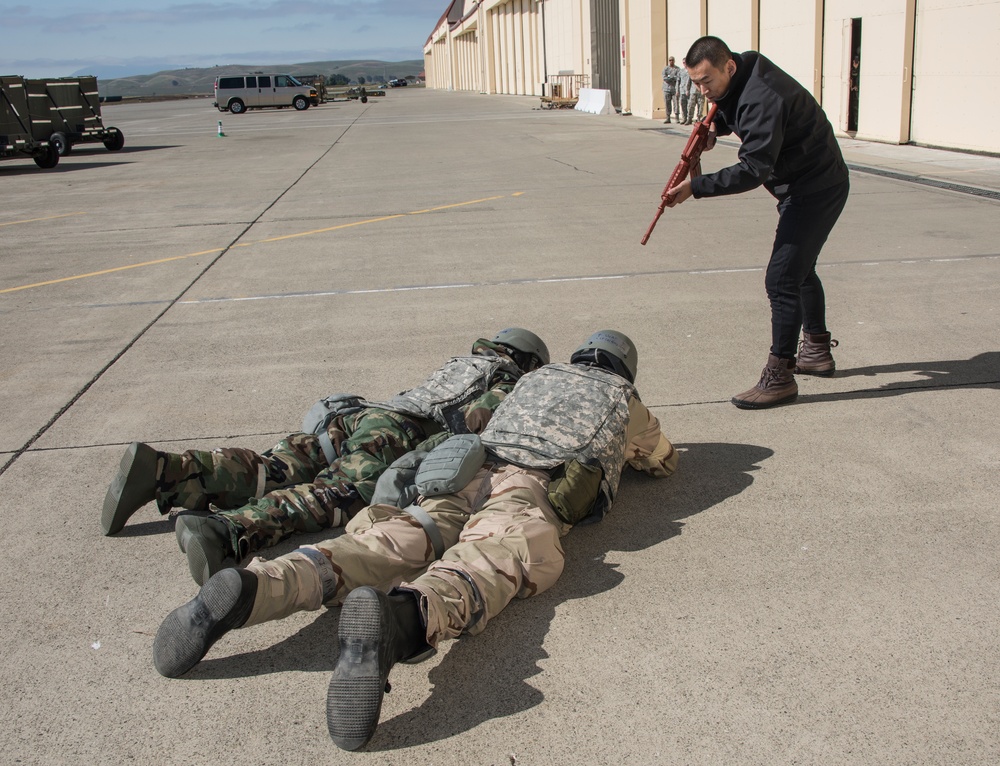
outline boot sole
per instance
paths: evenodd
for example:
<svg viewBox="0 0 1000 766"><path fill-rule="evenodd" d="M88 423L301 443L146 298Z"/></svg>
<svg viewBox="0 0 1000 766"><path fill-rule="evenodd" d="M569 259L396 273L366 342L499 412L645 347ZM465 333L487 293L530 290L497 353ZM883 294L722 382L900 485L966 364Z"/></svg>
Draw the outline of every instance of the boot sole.
<svg viewBox="0 0 1000 766"><path fill-rule="evenodd" d="M231 612L238 602L242 591L242 581L238 572L234 570L232 576L222 575L202 589L194 599L171 612L158 629L153 645L153 660L156 670L165 677L176 678L187 672L202 660L208 650L225 631L217 632L221 621Z"/></svg>
<svg viewBox="0 0 1000 766"><path fill-rule="evenodd" d="M742 409L755 410L767 409L776 407L794 402L797 399L798 393L780 400L764 404L757 403L744 400L739 400L735 398L731 399L731 403L738 408Z"/></svg>
<svg viewBox="0 0 1000 766"><path fill-rule="evenodd" d="M823 370L809 370L796 367L793 374L803 375L807 375L819 377L833 377L835 373L835 369Z"/></svg>
<svg viewBox="0 0 1000 766"><path fill-rule="evenodd" d="M101 527L104 535L109 536L117 533L123 528L129 518L140 508L155 499L156 451L147 445L135 442L129 447L122 458L118 471L107 493L102 510ZM150 477L148 483L138 486L146 476Z"/></svg>
<svg viewBox="0 0 1000 766"><path fill-rule="evenodd" d="M386 678L379 666L379 647L382 631L382 614L379 601L366 591L353 591L344 602L339 626L340 655L329 685L327 700L327 721L330 737L339 748L350 751L358 750L370 741L377 727L386 686Z"/></svg>

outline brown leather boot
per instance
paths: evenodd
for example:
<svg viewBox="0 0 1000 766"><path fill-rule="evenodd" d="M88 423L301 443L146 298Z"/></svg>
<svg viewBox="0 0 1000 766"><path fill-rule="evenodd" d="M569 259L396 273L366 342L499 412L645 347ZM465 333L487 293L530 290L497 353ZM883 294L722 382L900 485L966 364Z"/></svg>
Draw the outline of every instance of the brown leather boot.
<svg viewBox="0 0 1000 766"><path fill-rule="evenodd" d="M839 345L838 340L832 339L829 332L818 334L803 332L803 338L800 342L797 361L794 373L826 377L833 377L835 370L835 362L831 353L831 348Z"/></svg>
<svg viewBox="0 0 1000 766"><path fill-rule="evenodd" d="M798 393L798 388L792 372L795 363L795 359L784 359L771 354L756 386L732 398L732 403L737 407L743 409L763 409L794 401Z"/></svg>

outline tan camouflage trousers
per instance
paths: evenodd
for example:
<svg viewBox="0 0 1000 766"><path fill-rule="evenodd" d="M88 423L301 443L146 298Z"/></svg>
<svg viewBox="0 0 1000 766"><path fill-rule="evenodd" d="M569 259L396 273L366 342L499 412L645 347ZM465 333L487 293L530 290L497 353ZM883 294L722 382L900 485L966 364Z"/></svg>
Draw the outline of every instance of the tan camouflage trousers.
<svg viewBox="0 0 1000 766"><path fill-rule="evenodd" d="M232 533L233 550L242 558L254 551L269 547L296 533L311 532L342 525L347 515L370 500L377 480L391 462L412 449L430 433L440 430L438 425L373 407L354 414L336 418L327 429L338 458L328 464L316 435L300 433L290 435L264 454L241 448L224 448L212 451L191 450L179 455L162 453L158 462L157 503L164 514L172 507L209 512L226 522Z"/></svg>
<svg viewBox="0 0 1000 766"><path fill-rule="evenodd" d="M348 523L344 535L269 561L255 559L248 568L257 573L260 582L253 610L246 625L282 618L297 611L340 605L351 590L366 584L387 591L396 585L417 592L427 627L427 642L432 646L465 632L478 633L514 598L524 598L543 592L555 583L563 571L564 555L560 539L570 528L559 520L545 498L550 477L544 472L487 463L461 493L421 499L420 505L436 523L447 550L437 561L430 538L416 518L392 506L376 505L363 510Z"/></svg>

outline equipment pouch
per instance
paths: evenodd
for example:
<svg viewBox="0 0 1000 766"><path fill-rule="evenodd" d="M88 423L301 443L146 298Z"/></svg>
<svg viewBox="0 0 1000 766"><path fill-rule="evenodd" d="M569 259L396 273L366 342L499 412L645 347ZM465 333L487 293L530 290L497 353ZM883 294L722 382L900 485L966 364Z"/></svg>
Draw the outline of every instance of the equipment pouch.
<svg viewBox="0 0 1000 766"><path fill-rule="evenodd" d="M422 442L414 449L397 458L378 478L369 505L383 504L394 506L402 509L414 503L419 493L415 484L417 470L432 449L443 442L448 436L447 432L440 432Z"/></svg>
<svg viewBox="0 0 1000 766"><path fill-rule="evenodd" d="M363 397L343 393L329 396L317 401L306 414L302 422L301 433L318 434L321 447L328 462L332 463L336 456L332 443L327 435L327 427L332 420L339 416L352 414L358 412L367 406L367 402Z"/></svg>
<svg viewBox="0 0 1000 766"><path fill-rule="evenodd" d="M416 487L423 496L433 496L457 492L465 488L485 462L486 450L477 434L459 434L450 437L431 451L419 466L416 476Z"/></svg>
<svg viewBox="0 0 1000 766"><path fill-rule="evenodd" d="M561 520L568 524L577 524L589 515L598 499L603 472L599 466L582 463L574 459L555 469L548 488L547 499Z"/></svg>

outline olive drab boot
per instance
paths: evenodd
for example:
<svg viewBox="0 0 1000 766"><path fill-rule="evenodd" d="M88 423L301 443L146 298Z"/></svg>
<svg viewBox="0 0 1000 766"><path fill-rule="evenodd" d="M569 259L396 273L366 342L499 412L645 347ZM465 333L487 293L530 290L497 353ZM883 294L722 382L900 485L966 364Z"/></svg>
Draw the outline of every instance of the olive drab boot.
<svg viewBox="0 0 1000 766"><path fill-rule="evenodd" d="M830 332L820 333L813 333L803 332L803 338L799 344L798 356L794 373L826 377L834 376L835 371L835 362L831 353L831 348L839 346L838 340L832 339Z"/></svg>
<svg viewBox="0 0 1000 766"><path fill-rule="evenodd" d="M395 589L388 595L372 587L364 586L352 590L344 601L339 624L339 640L340 652L329 686L327 700L327 716L328 730L334 743L342 749L351 751L360 749L370 741L377 727L384 694L389 691L388 674L395 663L401 661L419 661L434 651L425 643L426 632L421 618L418 597L414 592Z"/></svg>
<svg viewBox="0 0 1000 766"><path fill-rule="evenodd" d="M212 577L201 589L194 599L176 609L166 617L157 632L153 645L153 659L156 670L162 675L169 678L179 677L195 666L205 655L210 647L224 634L245 624L253 608L258 586L257 574L244 569L226 569Z"/></svg>
<svg viewBox="0 0 1000 766"><path fill-rule="evenodd" d="M108 490L103 506L101 520L101 527L104 535L113 535L120 531L131 516L140 508L155 499L158 452L145 443L133 442L127 449L121 460L118 471Z"/></svg>
<svg viewBox="0 0 1000 766"><path fill-rule="evenodd" d="M795 364L795 359L786 359L770 354L760 379L756 386L732 398L732 403L737 407L743 409L763 409L794 401L799 393L792 371Z"/></svg>
<svg viewBox="0 0 1000 766"><path fill-rule="evenodd" d="M200 585L204 585L208 579L221 570L239 566L249 553L249 541L244 529L236 529L227 521L216 515L201 515L182 513L177 516L175 528L175 532L180 549L187 555L189 570L194 580Z"/></svg>

